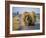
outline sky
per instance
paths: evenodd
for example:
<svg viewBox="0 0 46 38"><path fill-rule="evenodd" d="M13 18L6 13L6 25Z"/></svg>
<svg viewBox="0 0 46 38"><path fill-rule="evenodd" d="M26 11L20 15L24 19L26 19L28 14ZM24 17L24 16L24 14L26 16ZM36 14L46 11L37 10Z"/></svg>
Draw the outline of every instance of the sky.
<svg viewBox="0 0 46 38"><path fill-rule="evenodd" d="M26 12L30 12L34 11L36 13L40 13L40 8L36 8L26 7L13 7L12 10L13 13L16 13L18 10L19 14Z"/></svg>

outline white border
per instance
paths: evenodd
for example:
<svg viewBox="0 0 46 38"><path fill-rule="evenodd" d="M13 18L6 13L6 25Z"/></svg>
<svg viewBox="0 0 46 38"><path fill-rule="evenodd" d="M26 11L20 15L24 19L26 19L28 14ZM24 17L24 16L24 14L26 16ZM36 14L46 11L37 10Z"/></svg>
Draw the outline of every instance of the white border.
<svg viewBox="0 0 46 38"><path fill-rule="evenodd" d="M38 6L34 5L36 6L32 5L20 5L14 4L10 4L10 34L17 34L28 33L37 33L42 32L42 6ZM27 7L36 8L40 8L40 30L29 30L17 31L12 31L12 7Z"/></svg>

